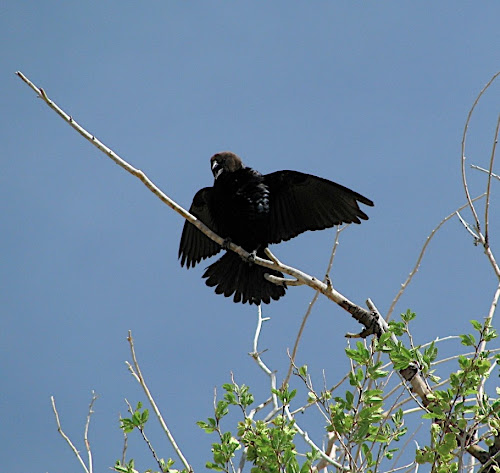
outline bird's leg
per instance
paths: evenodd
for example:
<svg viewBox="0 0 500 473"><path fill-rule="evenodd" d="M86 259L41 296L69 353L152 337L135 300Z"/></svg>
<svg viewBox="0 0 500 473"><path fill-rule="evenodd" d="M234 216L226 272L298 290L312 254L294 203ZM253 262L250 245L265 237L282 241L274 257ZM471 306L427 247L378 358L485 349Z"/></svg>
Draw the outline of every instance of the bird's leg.
<svg viewBox="0 0 500 473"><path fill-rule="evenodd" d="M221 246L225 250L229 250L229 247L232 242L231 238L228 237L224 239L224 241Z"/></svg>
<svg viewBox="0 0 500 473"><path fill-rule="evenodd" d="M251 266L255 261L257 250L256 248L255 250L250 253L246 260Z"/></svg>

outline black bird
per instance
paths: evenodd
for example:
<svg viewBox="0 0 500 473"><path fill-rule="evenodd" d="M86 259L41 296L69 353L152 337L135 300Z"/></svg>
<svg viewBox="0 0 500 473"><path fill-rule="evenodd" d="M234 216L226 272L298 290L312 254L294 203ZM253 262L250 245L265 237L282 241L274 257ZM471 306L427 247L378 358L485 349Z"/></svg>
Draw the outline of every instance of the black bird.
<svg viewBox="0 0 500 473"><path fill-rule="evenodd" d="M250 253L255 252L257 256L268 259L263 250L270 244L288 240L308 230L320 230L344 223L360 223L360 219L367 220L367 216L359 207L358 201L372 207L373 201L343 186L322 178L294 171L284 170L264 175L244 165L239 157L231 152L221 152L211 157L211 168L215 179L213 187L205 187L196 193L189 211L218 235L240 246ZM234 294L234 302L261 304L276 300L285 295L285 287L272 283L264 278L265 273L283 278L281 273L244 260L234 252L229 251L218 260L207 268L203 275L208 286L215 287L215 292L228 297ZM186 220L182 233L179 250L180 266L193 267L202 260L218 253L223 248L208 237Z"/></svg>

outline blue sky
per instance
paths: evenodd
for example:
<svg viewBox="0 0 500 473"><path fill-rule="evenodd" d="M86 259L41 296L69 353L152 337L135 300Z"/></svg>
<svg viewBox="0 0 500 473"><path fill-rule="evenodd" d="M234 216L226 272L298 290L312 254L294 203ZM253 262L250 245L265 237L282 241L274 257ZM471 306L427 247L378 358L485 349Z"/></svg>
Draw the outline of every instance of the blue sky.
<svg viewBox="0 0 500 473"><path fill-rule="evenodd" d="M7 2L0 14L2 186L2 328L0 336L2 363L2 467L9 472L26 471L26 466L51 473L78 471L78 464L57 433L48 398L55 395L65 430L83 450L81 439L91 389L99 394L90 431L96 470L103 471L121 456L122 438L116 418L126 412L125 397L133 404L145 399L123 363L130 358L126 341L127 330L133 331L141 364L156 398L187 457L199 471L209 458L211 438L194 425L211 414L213 387L229 381L231 371L262 399L269 383L249 356L257 318L255 308L236 304L213 293L201 280L203 266L190 271L180 268L176 257L183 220L70 128L13 74L20 69L75 119L147 175L177 202L188 207L196 190L212 183L208 158L217 151L228 149L241 155L246 164L265 173L289 168L325 177L357 190L375 202L369 221L343 232L332 275L335 288L361 305L369 296L384 313L413 265L428 233L447 215L465 202L460 175L460 142L466 115L479 90L500 67L497 2L448 1L423 4L404 2L156 2ZM469 330L468 320L485 317L497 283L484 255L456 219L448 222L433 242L416 277L395 311L411 308L419 314L413 328L416 343ZM323 368L331 386L347 369L344 333L360 330L349 315L333 304L321 299L310 318L299 353L299 364L307 363L321 385ZM307 288L291 288L284 300L263 308L269 318L259 343L268 365L282 376L287 366L287 353L313 293ZM332 230L305 234L273 249L284 262L323 278L334 235ZM482 100L471 124L467 149L468 163L488 166L500 95L497 82ZM499 187L495 182L492 195L491 236L493 249L500 253ZM134 436L128 448L142 470L154 466L146 447ZM485 174L468 171L472 195L485 191ZM154 425L150 432L164 458L173 455ZM442 344L443 354L461 350L457 343ZM322 431L314 439L321 444Z"/></svg>

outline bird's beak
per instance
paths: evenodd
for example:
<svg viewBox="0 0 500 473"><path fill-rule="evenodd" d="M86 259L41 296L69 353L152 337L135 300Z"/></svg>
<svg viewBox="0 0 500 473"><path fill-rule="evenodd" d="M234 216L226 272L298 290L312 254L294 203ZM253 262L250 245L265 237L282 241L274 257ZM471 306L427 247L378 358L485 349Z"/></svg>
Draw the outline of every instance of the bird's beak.
<svg viewBox="0 0 500 473"><path fill-rule="evenodd" d="M212 172L214 176L215 179L217 179L223 171L223 167L219 162L215 161L214 161L212 165Z"/></svg>

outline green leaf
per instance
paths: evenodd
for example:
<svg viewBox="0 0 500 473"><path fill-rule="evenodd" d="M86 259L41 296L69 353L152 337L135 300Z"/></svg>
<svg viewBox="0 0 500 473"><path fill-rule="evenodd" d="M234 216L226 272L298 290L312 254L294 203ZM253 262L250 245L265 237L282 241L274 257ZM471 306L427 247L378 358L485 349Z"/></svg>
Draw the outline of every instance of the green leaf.
<svg viewBox="0 0 500 473"><path fill-rule="evenodd" d="M486 342L488 342L498 337L498 334L496 330L490 327L487 329L486 329L483 335L483 337Z"/></svg>
<svg viewBox="0 0 500 473"><path fill-rule="evenodd" d="M472 334L469 334L465 335L460 335L461 341L462 344L466 346L474 346L476 345L476 341L474 336Z"/></svg>
<svg viewBox="0 0 500 473"><path fill-rule="evenodd" d="M354 400L354 396L350 391L346 391L345 395L348 407L346 408L350 409L352 408Z"/></svg>
<svg viewBox="0 0 500 473"><path fill-rule="evenodd" d="M366 403L378 403L383 401L383 391L381 390L375 389L373 390L367 390L362 393L362 401Z"/></svg>
<svg viewBox="0 0 500 473"><path fill-rule="evenodd" d="M213 433L215 429L215 425L211 425L203 421L197 421L196 424L207 433Z"/></svg>
<svg viewBox="0 0 500 473"><path fill-rule="evenodd" d="M215 411L215 418L219 420L228 414L228 402L224 400L219 400L217 403Z"/></svg>
<svg viewBox="0 0 500 473"><path fill-rule="evenodd" d="M404 313L401 313L401 317L404 322L409 322L415 318L416 318L416 313L412 312L410 309L406 309L408 310Z"/></svg>
<svg viewBox="0 0 500 473"><path fill-rule="evenodd" d="M474 329L480 332L483 330L483 326L479 321L475 320L470 320L470 322Z"/></svg>
<svg viewBox="0 0 500 473"><path fill-rule="evenodd" d="M224 469L219 466L218 465L211 462L207 462L206 464L206 468L217 471L224 471Z"/></svg>
<svg viewBox="0 0 500 473"><path fill-rule="evenodd" d="M435 342L433 341L424 351L424 359L425 357L427 363L429 364L435 360L437 356L438 352L438 350L435 346Z"/></svg>
<svg viewBox="0 0 500 473"><path fill-rule="evenodd" d="M403 335L405 328L404 323L402 322L390 321L389 324L389 328L394 335L399 336Z"/></svg>

